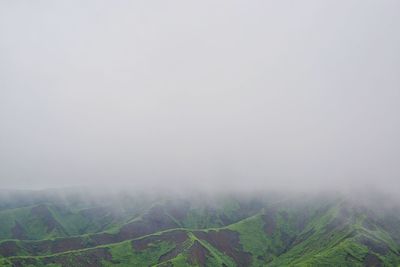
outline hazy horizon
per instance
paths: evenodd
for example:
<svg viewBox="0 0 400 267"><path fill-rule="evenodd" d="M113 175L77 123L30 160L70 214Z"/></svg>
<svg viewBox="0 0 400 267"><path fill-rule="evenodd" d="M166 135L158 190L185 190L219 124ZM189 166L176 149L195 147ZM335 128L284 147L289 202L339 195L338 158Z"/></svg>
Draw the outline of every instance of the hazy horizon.
<svg viewBox="0 0 400 267"><path fill-rule="evenodd" d="M0 5L0 188L21 188L32 189L85 186L154 188L190 188L208 190L241 190L269 189L311 191L334 189L340 191L369 188L395 192L400 186L400 33L399 1L248 1L170 1L166 2L96 1L59 1L2 1Z"/></svg>

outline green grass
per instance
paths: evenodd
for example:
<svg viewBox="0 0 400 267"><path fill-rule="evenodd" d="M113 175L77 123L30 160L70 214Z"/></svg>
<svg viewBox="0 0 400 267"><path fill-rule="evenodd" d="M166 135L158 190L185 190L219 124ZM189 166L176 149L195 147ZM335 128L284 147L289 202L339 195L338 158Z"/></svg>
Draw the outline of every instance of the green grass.
<svg viewBox="0 0 400 267"><path fill-rule="evenodd" d="M264 261L263 261L258 258L262 257L264 258L270 256L268 252L272 245L273 240L267 237L263 229L264 225L260 214L241 221L237 223L230 226L229 227L230 230L236 231L239 233L240 243L242 244L244 251L251 253L253 256L253 266L258 266L262 265Z"/></svg>
<svg viewBox="0 0 400 267"><path fill-rule="evenodd" d="M363 266L367 255L373 255L386 266L399 266L400 262L398 226L400 221L395 213L389 221L392 228L384 227L366 212L354 208L343 201L323 202L294 200L288 201L278 201L264 206L255 213L250 210L243 211L243 207L237 199L221 198L214 207L201 203L190 207L184 217L172 216L173 212L164 211L180 228L157 231L133 240L151 238L152 242L144 250L135 250L132 246L132 240L52 254L49 250L38 256L30 256L26 249L28 244L35 244L40 241L17 240L15 244L17 248L17 256L8 258L0 258L0 266L11 266L14 260L21 260L24 266L46 266L51 267L62 266L53 262L62 262L70 266L84 266L89 264L91 253L105 251L107 256L101 262L101 266L189 266L189 250L196 240L207 250L206 266L235 266L234 260L206 241L196 237L192 231L229 230L237 232L242 251L252 254L251 266ZM105 231L116 234L125 222L143 220L137 213L129 215L125 218L109 217L108 213L92 217L84 217L79 209L62 208L51 204L45 204L52 217L59 225L52 231L47 231L46 221L42 218L31 215L32 206L9 209L0 211L0 245L13 236L11 232L17 220L30 239L42 239L52 241L54 237L77 235L89 244L92 240L91 232ZM165 240L156 238L175 230L185 231L189 238L182 244L176 244L176 240ZM160 256L174 249L178 245L180 249L175 257L159 264ZM374 251L370 244L375 244L379 248L384 248L384 252ZM379 219L386 223L384 213ZM227 221L234 221L229 225L225 225ZM366 219L371 226L365 226Z"/></svg>
<svg viewBox="0 0 400 267"><path fill-rule="evenodd" d="M112 262L104 262L104 266L117 266L121 267L136 266L145 266L154 265L158 263L159 257L174 248L175 244L168 242L163 241L155 244L150 244L148 249L143 250L139 251L135 251L132 247L130 241L117 244L109 247L112 257Z"/></svg>

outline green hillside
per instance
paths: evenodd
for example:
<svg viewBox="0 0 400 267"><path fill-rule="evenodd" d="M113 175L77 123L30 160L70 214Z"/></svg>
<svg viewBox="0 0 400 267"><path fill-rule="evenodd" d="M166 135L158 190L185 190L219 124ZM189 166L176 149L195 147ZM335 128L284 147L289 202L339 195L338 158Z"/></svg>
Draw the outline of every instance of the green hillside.
<svg viewBox="0 0 400 267"><path fill-rule="evenodd" d="M137 202L135 196L127 197L116 207L114 200L108 207L98 201L90 202L84 207L78 207L67 201L62 203L51 197L25 204L11 205L11 209L4 206L0 212L0 266L400 266L400 212L397 206L381 206L376 202L372 205L340 197L264 195L244 196L229 195L211 198L192 197L148 196Z"/></svg>

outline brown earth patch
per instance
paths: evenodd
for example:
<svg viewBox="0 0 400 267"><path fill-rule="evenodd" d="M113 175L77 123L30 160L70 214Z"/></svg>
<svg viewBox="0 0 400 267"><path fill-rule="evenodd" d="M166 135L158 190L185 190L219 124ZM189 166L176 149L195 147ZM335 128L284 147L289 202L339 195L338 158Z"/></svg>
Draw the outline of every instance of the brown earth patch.
<svg viewBox="0 0 400 267"><path fill-rule="evenodd" d="M33 207L31 210L31 215L37 217L41 220L42 220L44 225L46 225L46 232L49 233L54 230L56 229L62 233L63 234L67 235L66 231L65 230L58 222L53 216L46 205L40 205Z"/></svg>
<svg viewBox="0 0 400 267"><path fill-rule="evenodd" d="M207 256L210 254L208 250L197 240L195 240L192 246L189 248L188 253L188 260L191 265L202 266L200 267L206 266L206 264Z"/></svg>
<svg viewBox="0 0 400 267"><path fill-rule="evenodd" d="M54 257L44 258L44 263L47 264L53 263L54 264L59 264L64 267L74 266L91 267L95 267L102 266L102 260L110 261L112 260L112 256L110 252L109 252L107 248L98 248L92 250L86 251L82 253L68 254Z"/></svg>
<svg viewBox="0 0 400 267"><path fill-rule="evenodd" d="M14 226L11 230L12 238L15 239L21 239L19 240L27 239L27 235L25 230L16 219Z"/></svg>
<svg viewBox="0 0 400 267"><path fill-rule="evenodd" d="M44 240L32 242L26 242L22 241L22 246L25 251L34 256L39 255L43 255L49 252L56 253L93 247L106 244L115 243L131 239L150 234L155 232L178 227L178 225L159 207L155 207L143 216L142 220L138 220L130 223L123 226L117 234L103 233L92 234L85 237L76 236L76 237L58 238L54 240ZM16 256L21 249L17 246L15 241L11 241L8 243L0 243L0 255L5 256ZM43 207L34 208L32 212L37 215L47 215L49 212L46 206L42 205Z"/></svg>
<svg viewBox="0 0 400 267"><path fill-rule="evenodd" d="M1 243L0 244L0 255L6 257L17 255L17 254L20 250L20 248L16 243L15 241L5 241Z"/></svg>
<svg viewBox="0 0 400 267"><path fill-rule="evenodd" d="M379 267L383 266L383 264L382 262L376 255L368 253L364 259L363 265L366 267Z"/></svg>
<svg viewBox="0 0 400 267"><path fill-rule="evenodd" d="M184 250L184 243L188 238L186 232L180 231L173 231L175 232L166 233L162 240L162 241L173 242L176 244L175 248L171 250L163 255L162 254L158 260L159 263L162 262L169 260L175 257Z"/></svg>
<svg viewBox="0 0 400 267"><path fill-rule="evenodd" d="M164 211L162 207L156 206L151 209L146 215L144 215L142 220L133 222L129 224L124 225L120 230L118 234L118 239L123 240L140 237L141 236L168 229L179 227L176 222L171 219Z"/></svg>
<svg viewBox="0 0 400 267"><path fill-rule="evenodd" d="M36 259L32 258L23 258L25 259L17 258L19 259L14 259L10 260L12 264L13 267L23 267L28 265L39 266L40 266L38 261Z"/></svg>
<svg viewBox="0 0 400 267"><path fill-rule="evenodd" d="M194 232L197 238L201 239L206 241L230 257L235 261L238 266L249 266L251 259L251 254L243 251L242 247L239 241L239 233L229 230L223 230L217 231L211 230L207 232L200 231Z"/></svg>
<svg viewBox="0 0 400 267"><path fill-rule="evenodd" d="M114 243L120 242L125 240L116 234L104 233L97 233L99 234L95 234L91 235L89 239L87 239L85 244L83 245L86 247L91 247L105 244Z"/></svg>
<svg viewBox="0 0 400 267"><path fill-rule="evenodd" d="M66 251L79 249L85 247L85 243L83 238L81 237L72 237L70 238L60 239L56 239L50 243L50 249L52 253L57 253Z"/></svg>
<svg viewBox="0 0 400 267"><path fill-rule="evenodd" d="M292 246L294 246L306 240L315 233L315 229L313 228L311 228L311 229L304 233L299 236L293 241Z"/></svg>
<svg viewBox="0 0 400 267"><path fill-rule="evenodd" d="M43 254L49 252L51 252L51 248L53 245L51 240L44 240L42 241L37 241L25 242L21 242L21 245L22 249L30 255Z"/></svg>
<svg viewBox="0 0 400 267"><path fill-rule="evenodd" d="M265 224L264 225L264 230L267 234L271 236L275 232L276 228L276 213L273 209L272 211L268 212L262 216L262 218Z"/></svg>
<svg viewBox="0 0 400 267"><path fill-rule="evenodd" d="M375 241L371 239L365 238L364 238L360 240L360 242L374 252L382 255L386 255L389 251L390 249L386 244Z"/></svg>
<svg viewBox="0 0 400 267"><path fill-rule="evenodd" d="M278 255L283 253L287 251L291 246L291 245L295 240L295 236L289 234L284 231L281 231L280 236L281 234L281 238L283 245L280 249L278 249L277 253Z"/></svg>

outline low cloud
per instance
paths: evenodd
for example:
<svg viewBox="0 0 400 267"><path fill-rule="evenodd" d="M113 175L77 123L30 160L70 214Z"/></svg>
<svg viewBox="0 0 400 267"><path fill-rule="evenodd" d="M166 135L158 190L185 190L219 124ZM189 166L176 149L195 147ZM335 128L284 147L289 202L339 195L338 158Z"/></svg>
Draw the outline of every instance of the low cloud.
<svg viewBox="0 0 400 267"><path fill-rule="evenodd" d="M378 188L389 190L399 187L400 161L400 74L399 1L337 1L333 2L305 1L295 3L286 1L222 2L207 1L195 2L182 1L162 2L97 1L58 3L48 1L2 2L0 6L0 182L4 188L42 188L86 185L178 188L231 189L278 189L303 190L364 188Z"/></svg>

